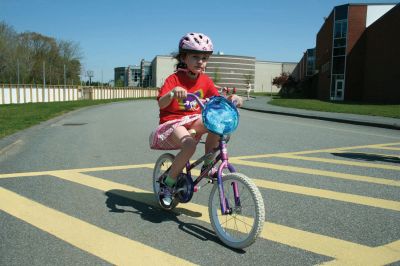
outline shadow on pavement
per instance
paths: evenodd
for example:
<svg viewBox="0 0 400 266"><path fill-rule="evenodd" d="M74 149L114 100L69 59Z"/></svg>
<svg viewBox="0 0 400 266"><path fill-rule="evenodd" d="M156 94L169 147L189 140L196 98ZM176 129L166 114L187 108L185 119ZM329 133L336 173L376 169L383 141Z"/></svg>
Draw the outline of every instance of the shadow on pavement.
<svg viewBox="0 0 400 266"><path fill-rule="evenodd" d="M375 154L359 153L332 153L332 155L353 159L368 161L377 161L393 163L399 163L400 165L400 158L398 157L387 155L388 156Z"/></svg>
<svg viewBox="0 0 400 266"><path fill-rule="evenodd" d="M151 193L136 192L120 190L111 190L104 193L107 197L106 204L110 212L117 213L130 213L139 214L142 219L154 223L161 223L164 221L175 221L178 225L179 229L203 241L213 241L237 253L243 254L245 251L230 248L220 241L213 231L198 224L188 223L183 222L177 217L183 214L190 217L200 217L202 213L195 212L182 208L175 208L174 211L166 211L158 207L153 194ZM126 207L131 207L133 210L127 210Z"/></svg>

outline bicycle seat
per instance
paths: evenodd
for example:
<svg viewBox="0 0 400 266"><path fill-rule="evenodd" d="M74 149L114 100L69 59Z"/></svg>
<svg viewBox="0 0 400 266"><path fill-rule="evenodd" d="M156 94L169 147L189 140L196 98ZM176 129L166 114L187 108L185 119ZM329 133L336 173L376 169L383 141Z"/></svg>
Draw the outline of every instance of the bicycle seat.
<svg viewBox="0 0 400 266"><path fill-rule="evenodd" d="M239 122L239 114L235 105L231 102L225 98L221 96L215 96L210 99L205 105L204 109L202 111L203 122L206 128L210 131L216 134L220 135L224 135L229 134L236 130Z"/></svg>

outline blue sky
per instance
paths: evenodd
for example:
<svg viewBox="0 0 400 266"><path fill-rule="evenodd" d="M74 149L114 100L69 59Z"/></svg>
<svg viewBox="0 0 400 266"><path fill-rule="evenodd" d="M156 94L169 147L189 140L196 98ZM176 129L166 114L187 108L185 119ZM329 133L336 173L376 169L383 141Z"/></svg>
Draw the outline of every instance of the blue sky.
<svg viewBox="0 0 400 266"><path fill-rule="evenodd" d="M124 0L115 1L107 0L0 0L0 19L10 25L18 32L32 31L58 39L71 41L79 44L82 52L84 70L93 70L95 77L91 80L108 81L114 78L114 67L139 64L141 58L150 61L157 55L166 55L177 51L177 44L181 36L188 32L202 32L211 37L215 51L222 51L226 54L253 56L258 60L273 61L298 62L306 49L315 46L316 35L323 23L323 17L328 16L334 6L349 3L349 1L333 0L306 0L302 1L288 0L250 0L246 1L212 0L193 1L173 0L162 1ZM350 3L384 3L393 1L366 0L362 1L355 0Z"/></svg>

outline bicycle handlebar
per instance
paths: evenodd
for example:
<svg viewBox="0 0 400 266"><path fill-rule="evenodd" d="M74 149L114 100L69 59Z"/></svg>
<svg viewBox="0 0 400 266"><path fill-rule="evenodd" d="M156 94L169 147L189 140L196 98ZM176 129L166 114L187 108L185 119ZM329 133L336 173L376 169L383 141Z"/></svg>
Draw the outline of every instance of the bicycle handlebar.
<svg viewBox="0 0 400 266"><path fill-rule="evenodd" d="M186 98L190 98L191 97L195 98L196 102L200 105L201 109L204 109L204 105L200 98L195 94L191 93L187 93L187 94Z"/></svg>
<svg viewBox="0 0 400 266"><path fill-rule="evenodd" d="M187 93L187 97L186 98L192 97L195 98L196 102L200 105L201 109L204 109L205 105L204 107L204 104L200 98L195 94L191 93ZM238 104L238 101L235 100L231 102L233 103L236 108ZM208 101L206 100L205 100L206 102Z"/></svg>

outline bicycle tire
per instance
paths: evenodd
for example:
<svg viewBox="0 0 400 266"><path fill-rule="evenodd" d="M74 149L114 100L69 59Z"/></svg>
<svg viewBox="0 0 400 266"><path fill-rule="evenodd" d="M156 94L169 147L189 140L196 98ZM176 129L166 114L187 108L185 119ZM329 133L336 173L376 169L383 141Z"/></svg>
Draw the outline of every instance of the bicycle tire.
<svg viewBox="0 0 400 266"><path fill-rule="evenodd" d="M228 246L237 249L243 249L253 244L261 232L265 221L265 212L263 199L259 190L255 184L245 175L238 173L229 173L223 177L224 195L233 213L222 216L221 211L218 184L216 183L212 188L209 199L209 216L212 227L220 240ZM241 207L235 207L235 203L232 186L231 186L232 182L237 182L239 188Z"/></svg>
<svg viewBox="0 0 400 266"><path fill-rule="evenodd" d="M175 208L178 204L179 202L177 198L174 198L170 206L166 207L162 202L159 195L160 187L159 178L171 165L175 158L175 156L169 153L163 153L157 160L154 166L153 173L153 190L155 198L158 203L160 207L166 210L171 210Z"/></svg>

